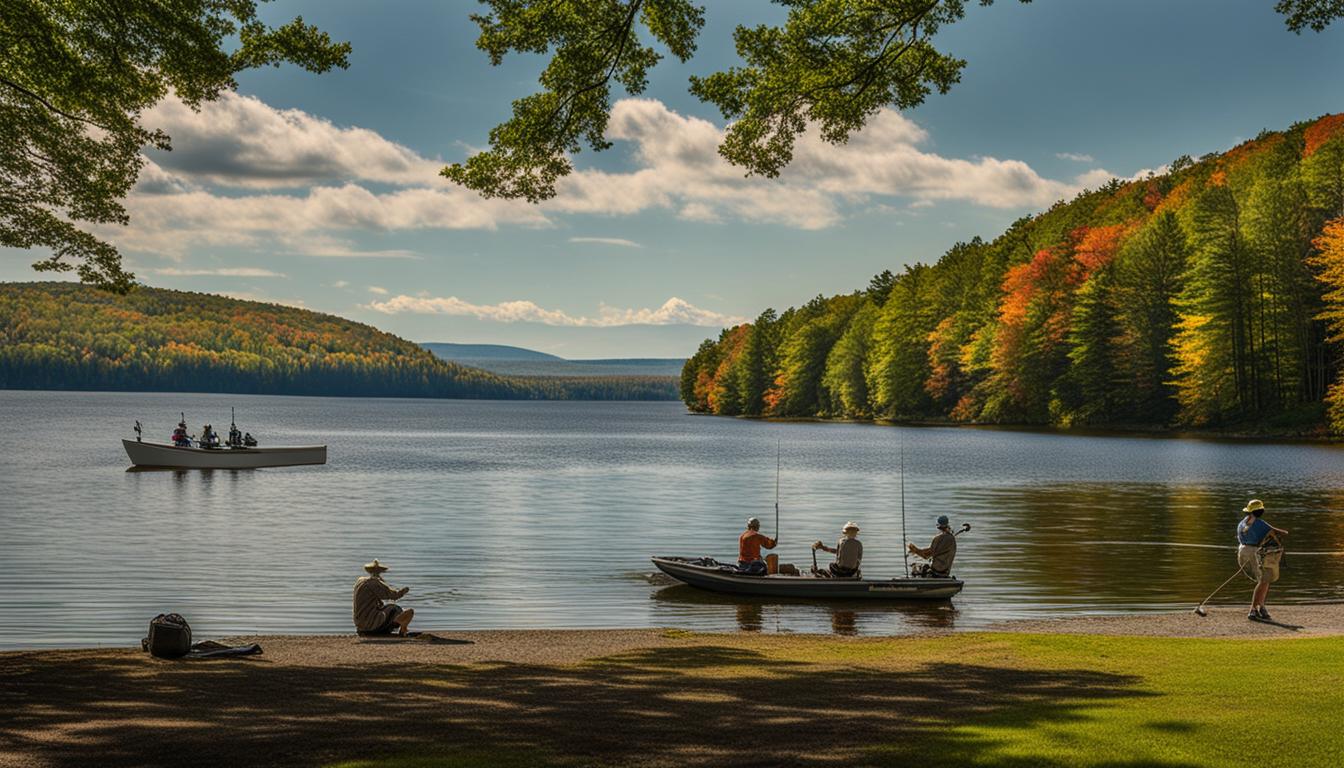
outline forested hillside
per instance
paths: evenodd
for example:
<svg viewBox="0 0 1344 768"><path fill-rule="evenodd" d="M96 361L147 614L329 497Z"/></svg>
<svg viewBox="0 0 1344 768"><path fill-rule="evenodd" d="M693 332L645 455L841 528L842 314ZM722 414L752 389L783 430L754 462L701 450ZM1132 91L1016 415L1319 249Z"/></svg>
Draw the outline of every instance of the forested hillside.
<svg viewBox="0 0 1344 768"><path fill-rule="evenodd" d="M1258 137L1220 155L1175 160L1167 174L1088 191L1037 216L1020 219L995 240L958 243L933 265L917 264L896 275L886 272L855 293L817 299L780 313L771 310L702 344L683 370L680 392L691 410L718 414L903 419L1058 425L1322 426L1344 433L1344 381L1340 381L1344 334L1344 115L1333 115Z"/></svg>
<svg viewBox="0 0 1344 768"><path fill-rule="evenodd" d="M0 388L179 391L324 395L525 399L660 399L667 396L665 383L599 377L534 379L502 376L441 360L418 345L363 324L312 311L213 295L140 287L123 297L74 283L0 284Z"/></svg>

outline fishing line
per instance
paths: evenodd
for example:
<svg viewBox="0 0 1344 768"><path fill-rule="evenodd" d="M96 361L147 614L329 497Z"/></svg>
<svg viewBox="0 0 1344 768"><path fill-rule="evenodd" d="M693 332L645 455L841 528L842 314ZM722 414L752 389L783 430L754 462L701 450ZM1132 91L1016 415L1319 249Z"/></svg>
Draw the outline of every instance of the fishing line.
<svg viewBox="0 0 1344 768"><path fill-rule="evenodd" d="M1192 548L1222 550L1237 550L1237 545L1220 545L1166 542L1101 541L1081 541L1078 545L1134 546L1166 547L1177 548ZM1306 551L1288 550L1292 556L1344 556L1344 550L1336 551Z"/></svg>

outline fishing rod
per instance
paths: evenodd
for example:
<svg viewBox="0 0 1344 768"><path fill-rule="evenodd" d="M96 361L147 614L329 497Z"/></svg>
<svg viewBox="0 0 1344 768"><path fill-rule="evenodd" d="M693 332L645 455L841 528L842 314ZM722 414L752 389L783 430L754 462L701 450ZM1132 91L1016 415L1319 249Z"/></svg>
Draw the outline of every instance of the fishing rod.
<svg viewBox="0 0 1344 768"><path fill-rule="evenodd" d="M905 497L904 470L904 432L898 432L899 438L899 465L900 499L902 530L902 537L907 546L902 547L905 572L906 576L910 574L909 555L908 550L909 542L906 530Z"/></svg>
<svg viewBox="0 0 1344 768"><path fill-rule="evenodd" d="M779 540L779 523L780 513L779 500L780 478L780 442L777 438L777 468L775 490L775 529L776 533L775 540L777 547Z"/></svg>

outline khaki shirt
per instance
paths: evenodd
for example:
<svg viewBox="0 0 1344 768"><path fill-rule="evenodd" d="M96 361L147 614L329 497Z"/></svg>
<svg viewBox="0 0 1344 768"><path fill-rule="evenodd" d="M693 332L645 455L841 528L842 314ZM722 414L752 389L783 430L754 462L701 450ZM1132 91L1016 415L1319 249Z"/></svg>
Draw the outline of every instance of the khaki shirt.
<svg viewBox="0 0 1344 768"><path fill-rule="evenodd" d="M836 564L841 567L849 569L858 569L861 561L863 550L862 543L856 538L843 537L837 542L836 553Z"/></svg>
<svg viewBox="0 0 1344 768"><path fill-rule="evenodd" d="M359 577L355 583L353 594L353 618L357 630L362 632L379 630L386 621L383 601L393 599L396 591L378 575Z"/></svg>
<svg viewBox="0 0 1344 768"><path fill-rule="evenodd" d="M951 533L942 531L933 538L930 546L932 566L933 570L943 573L950 572L955 557L957 546L955 536Z"/></svg>

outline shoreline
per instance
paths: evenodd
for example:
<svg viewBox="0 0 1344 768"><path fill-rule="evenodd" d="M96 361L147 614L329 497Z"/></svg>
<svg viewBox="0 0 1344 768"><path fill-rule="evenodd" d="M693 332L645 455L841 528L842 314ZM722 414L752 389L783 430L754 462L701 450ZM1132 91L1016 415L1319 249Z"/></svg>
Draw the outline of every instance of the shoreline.
<svg viewBox="0 0 1344 768"><path fill-rule="evenodd" d="M1052 618L1011 619L972 629L927 628L897 635L857 635L804 631L690 630L672 627L544 628L463 629L413 626L414 637L362 637L349 632L314 634L239 634L210 638L231 645L274 643L290 649L300 646L323 652L346 646L427 649L454 646L483 646L479 649L454 652L462 662L478 658L481 649L490 648L513 660L535 659L549 650L559 660L576 654L619 652L628 648L666 645L666 640L690 637L713 638L793 638L851 643L886 642L917 639L1005 635L1046 635L1179 638L1192 639L1330 637L1344 636L1344 601L1272 605L1275 620L1296 629L1248 621L1243 608L1224 605L1208 606L1208 615L1200 618L1188 610L1119 614L1076 615ZM120 645L48 646L0 649L0 660L17 655L130 653L148 658L135 641ZM429 656L443 655L434 649Z"/></svg>
<svg viewBox="0 0 1344 768"><path fill-rule="evenodd" d="M774 423L848 424L882 427L937 428L968 429L1083 437L1121 437L1163 439L1201 440L1217 442L1242 442L1256 440L1288 444L1331 445L1344 444L1344 436L1331 436L1323 423L1311 431L1290 429L1259 431L1237 428L1224 430L1193 428L1170 428L1159 425L1121 425L1066 427L1047 425L1000 423L961 422L948 420L926 419L905 420L893 419L862 419L796 416L792 417L725 415L692 411L687 409L688 415Z"/></svg>

